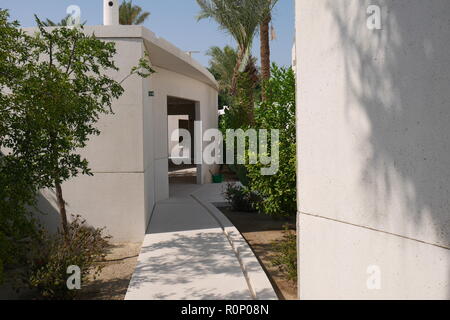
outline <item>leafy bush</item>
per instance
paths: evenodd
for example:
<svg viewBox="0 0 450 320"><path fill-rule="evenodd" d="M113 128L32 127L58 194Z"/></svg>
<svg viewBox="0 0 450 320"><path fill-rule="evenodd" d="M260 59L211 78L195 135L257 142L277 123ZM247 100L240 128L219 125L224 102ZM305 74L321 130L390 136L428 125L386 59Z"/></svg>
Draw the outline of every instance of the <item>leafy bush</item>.
<svg viewBox="0 0 450 320"><path fill-rule="evenodd" d="M259 84L259 76L255 66L255 60L251 58L244 72L241 72L238 77L236 93L235 95L229 98L229 104L219 121L219 126L223 133L228 129L245 129L252 125L254 118L254 110L255 102L258 101L260 93Z"/></svg>
<svg viewBox="0 0 450 320"><path fill-rule="evenodd" d="M262 164L252 165L246 165L249 181L249 185L250 189L259 194L263 200L257 203L257 209L267 214L274 216L290 216L295 214L297 205L296 204L296 133L295 112L296 108L295 97L295 77L292 68L279 68L274 64L272 68L272 77L264 84L265 88L266 100L255 111L255 125L256 129L279 129L280 133L279 150L279 171L274 175L269 175L265 176L261 175Z"/></svg>
<svg viewBox="0 0 450 320"><path fill-rule="evenodd" d="M247 127L247 118L241 115L246 113L243 107L238 106L240 105L235 105L234 107L225 109L225 113L220 117L219 122L219 127L225 138L226 136L226 130L229 129L234 129L234 130ZM244 165L234 164L228 164L229 169L235 173L239 181L246 187L249 183L247 175L247 170ZM226 152L224 151L223 158L224 163L227 163ZM227 140L225 139L223 140L224 145L223 147L226 151ZM235 143L235 158L236 160L237 146Z"/></svg>
<svg viewBox="0 0 450 320"><path fill-rule="evenodd" d="M20 265L25 260L29 244L37 236L37 230L35 222L32 218L30 211L26 208L33 206L35 202L36 189L24 170L20 170L16 167L12 167L0 154L0 283L3 282L5 268Z"/></svg>
<svg viewBox="0 0 450 320"><path fill-rule="evenodd" d="M19 264L27 253L26 245L35 233L35 226L26 207L33 206L37 189L34 180L31 176L30 171L25 168L21 162L16 162L2 154L5 146L5 141L11 133L8 124L12 112L9 95L5 94L7 83L18 75L20 67L10 62L16 55L17 50L23 47L19 40L22 36L22 32L18 27L18 22L8 22L8 11L0 10L0 27L1 31L0 44L0 284L3 278L3 272L6 267Z"/></svg>
<svg viewBox="0 0 450 320"><path fill-rule="evenodd" d="M68 277L67 270L69 266L78 266L81 271L81 284L85 283L88 279L88 275L93 273L95 277L99 275L102 269L102 265L98 262L104 261L109 246L108 241L111 237L103 235L105 229L97 229L87 226L85 221L79 216L75 216L73 221L68 225L69 229L67 234L60 232L55 235L49 235L43 232L41 235L41 239L34 249L31 255L29 267L25 275L25 281L31 289L36 289L42 298L47 299L72 299L77 295L77 290L69 290L67 287L67 281Z"/></svg>
<svg viewBox="0 0 450 320"><path fill-rule="evenodd" d="M234 164L227 165L231 171L235 173L237 178L243 186L247 187L249 184L249 180L247 174L247 170L245 166L246 165Z"/></svg>
<svg viewBox="0 0 450 320"><path fill-rule="evenodd" d="M281 271L285 274L288 280L297 281L297 240L296 233L290 230L286 227L283 240L279 242L273 244L276 251L278 252L275 257L272 261L273 265L279 267Z"/></svg>
<svg viewBox="0 0 450 320"><path fill-rule="evenodd" d="M247 118L242 115L246 113L245 108L238 105L226 108L223 115L220 116L219 123L219 127L223 134L225 134L227 129L234 129L245 128L247 125Z"/></svg>
<svg viewBox="0 0 450 320"><path fill-rule="evenodd" d="M255 212L256 203L260 200L257 194L240 185L236 184L228 183L225 193L225 197L232 207L233 211L250 212Z"/></svg>
<svg viewBox="0 0 450 320"><path fill-rule="evenodd" d="M254 120L254 113L255 103L260 99L261 91L258 69L256 67L256 58L250 57L243 72L239 73L237 80L236 94L230 97L229 101L229 106L225 109L224 113L219 120L219 127L225 138L227 129L241 129L245 130L253 126ZM244 165L235 164L227 166L234 172L235 172L239 180L244 186L248 186L247 170ZM225 152L223 160L225 164L227 161ZM224 149L225 151L227 142L224 138ZM235 144L235 160L236 158L236 146Z"/></svg>

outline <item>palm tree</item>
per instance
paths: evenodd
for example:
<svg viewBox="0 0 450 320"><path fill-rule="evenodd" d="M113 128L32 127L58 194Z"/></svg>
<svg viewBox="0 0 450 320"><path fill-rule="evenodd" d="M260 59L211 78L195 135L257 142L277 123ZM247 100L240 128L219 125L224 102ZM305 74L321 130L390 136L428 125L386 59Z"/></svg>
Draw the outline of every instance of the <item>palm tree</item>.
<svg viewBox="0 0 450 320"><path fill-rule="evenodd" d="M250 126L254 124L254 113L255 101L257 90L256 90L260 80L259 72L256 66L256 58L250 56L246 64L246 66L243 72L239 74L238 79L238 83L239 83L237 91L236 98L238 105L244 108L245 114L245 123Z"/></svg>
<svg viewBox="0 0 450 320"><path fill-rule="evenodd" d="M272 11L278 0L257 0L262 1L262 5L265 7L264 12L260 26L260 42L261 64L261 74L262 80L266 80L270 78L270 70L271 66L270 55L270 38L269 34L270 32L269 28L272 17ZM264 98L264 92L263 95Z"/></svg>
<svg viewBox="0 0 450 320"><path fill-rule="evenodd" d="M196 0L201 9L198 19L212 18L219 24L220 28L230 34L236 41L238 45L237 58L236 64L233 70L233 75L231 83L231 94L236 95L237 80L240 72L244 71L250 55L253 40L257 32L257 29L261 22L266 8L263 4L267 4L265 2L252 0Z"/></svg>
<svg viewBox="0 0 450 320"><path fill-rule="evenodd" d="M69 14L59 22L55 23L55 22L47 18L45 21L42 21L42 24L47 27L58 26L70 26L71 20L71 15ZM88 21L84 21L81 25L85 25L87 22Z"/></svg>
<svg viewBox="0 0 450 320"><path fill-rule="evenodd" d="M233 71L236 65L237 59L237 50L230 46L226 46L222 49L216 46L209 48L207 53L211 58L209 62L209 66L208 70L213 74L219 85L219 107L230 106L232 103L231 91L231 87L233 75Z"/></svg>
<svg viewBox="0 0 450 320"><path fill-rule="evenodd" d="M219 107L234 105L233 102L237 102L244 112L241 116L242 123L251 124L253 121L253 112L255 97L258 96L260 79L258 70L256 66L256 59L250 55L248 59L246 65L243 71L239 73L237 83L239 84L234 97L231 96L233 73L234 68L236 65L238 54L237 50L229 46L225 46L223 49L216 46L209 48L207 53L211 58L209 62L209 70L215 77L219 85Z"/></svg>
<svg viewBox="0 0 450 320"><path fill-rule="evenodd" d="M143 12L143 9L141 7L132 4L132 0L128 1L124 0L119 8L119 21L121 25L139 25L144 23L150 16L150 12Z"/></svg>
<svg viewBox="0 0 450 320"><path fill-rule="evenodd" d="M237 60L237 50L230 46L226 46L222 49L216 46L215 46L208 49L207 55L211 57L209 64L209 70L215 77L218 82L220 91L229 94L231 91L231 87L234 67L236 66Z"/></svg>

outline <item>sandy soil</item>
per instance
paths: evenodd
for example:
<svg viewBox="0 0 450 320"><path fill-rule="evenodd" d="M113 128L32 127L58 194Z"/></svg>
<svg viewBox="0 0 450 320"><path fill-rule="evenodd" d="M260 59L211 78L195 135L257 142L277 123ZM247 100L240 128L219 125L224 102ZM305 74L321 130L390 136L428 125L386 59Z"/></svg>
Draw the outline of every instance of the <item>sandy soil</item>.
<svg viewBox="0 0 450 320"><path fill-rule="evenodd" d="M274 243L283 239L284 226L288 224L289 228L295 230L295 220L275 220L267 216L254 213L234 212L227 208L219 208L230 220L242 234L251 247L269 278L279 298L283 300L297 300L297 286L295 282L287 280L283 273L275 266L271 262L275 254Z"/></svg>
<svg viewBox="0 0 450 320"><path fill-rule="evenodd" d="M123 300L125 296L131 277L136 266L139 253L141 247L141 243L122 243L113 245L110 252L106 258L107 262L103 263L104 267L100 276L95 280L93 280L83 287L77 299L86 300Z"/></svg>

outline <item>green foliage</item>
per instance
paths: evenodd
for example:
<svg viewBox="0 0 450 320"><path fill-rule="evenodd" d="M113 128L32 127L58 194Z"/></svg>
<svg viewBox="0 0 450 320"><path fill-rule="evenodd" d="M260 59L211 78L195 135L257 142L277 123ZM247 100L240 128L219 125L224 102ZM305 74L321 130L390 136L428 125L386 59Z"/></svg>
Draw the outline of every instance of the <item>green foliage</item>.
<svg viewBox="0 0 450 320"><path fill-rule="evenodd" d="M279 267L281 271L285 274L288 280L297 281L297 240L296 233L290 230L286 227L284 234L283 240L273 243L274 248L277 253L272 262L273 265Z"/></svg>
<svg viewBox="0 0 450 320"><path fill-rule="evenodd" d="M279 171L274 175L269 175L265 176L261 175L262 164L252 165L246 165L251 190L255 191L262 197L262 201L258 203L257 208L260 211L273 216L287 216L294 215L296 211L296 136L295 113L296 106L295 101L295 77L291 68L280 68L273 64L271 79L265 83L266 99L255 111L255 125L256 129L280 129L279 156Z"/></svg>
<svg viewBox="0 0 450 320"><path fill-rule="evenodd" d="M245 107L238 105L234 105L234 106L226 108L223 115L220 116L219 123L219 127L223 134L225 134L227 129L237 129L244 128L248 126L247 122L247 118L242 115L246 113Z"/></svg>
<svg viewBox="0 0 450 320"><path fill-rule="evenodd" d="M248 0L230 0L226 1L220 0L197 0L198 5L200 6L201 10L198 16L198 20L210 18L214 19L219 24L220 28L232 36L238 44L240 50L246 53L251 46L259 24L262 19L264 8L260 1Z"/></svg>
<svg viewBox="0 0 450 320"><path fill-rule="evenodd" d="M251 191L247 188L236 184L229 183L224 194L225 195L225 199L229 202L233 209L233 211L248 212L254 212L256 211L255 207L256 203L260 200L257 194Z"/></svg>
<svg viewBox="0 0 450 320"><path fill-rule="evenodd" d="M229 169L236 174L237 178L242 185L247 188L249 186L249 182L248 173L245 165L239 164L232 164L228 165Z"/></svg>
<svg viewBox="0 0 450 320"><path fill-rule="evenodd" d="M224 113L219 119L219 127L225 137L227 129L246 129L253 125L254 117L254 110L255 102L259 95L260 91L260 84L258 71L255 66L256 60L251 57L245 70L239 74L236 96L232 96L228 93L229 99L229 104ZM240 182L246 186L248 185L247 172L246 168L242 165L229 165L230 169L236 173ZM224 143L226 147L226 139Z"/></svg>
<svg viewBox="0 0 450 320"><path fill-rule="evenodd" d="M144 23L150 16L150 12L143 12L143 10L140 6L134 5L131 0L129 1L124 0L121 4L119 8L119 21L121 25L139 25Z"/></svg>
<svg viewBox="0 0 450 320"><path fill-rule="evenodd" d="M244 71L250 57L251 49L254 37L256 35L259 24L263 20L267 5L261 1L249 0L196 0L201 10L198 16L198 20L210 18L215 20L221 29L233 37L237 43L238 48L236 64L233 69L233 75L231 85L231 92L234 97L237 86L237 79L240 72Z"/></svg>
<svg viewBox="0 0 450 320"><path fill-rule="evenodd" d="M5 267L20 264L25 260L28 245L36 234L36 226L27 207L34 205L36 192L32 182L25 175L26 171L15 170L11 168L5 163L4 158L0 157L0 255L0 284L3 280L3 272Z"/></svg>
<svg viewBox="0 0 450 320"><path fill-rule="evenodd" d="M228 107L224 109L224 114L219 117L219 128L225 138L226 136L226 129L238 129L243 128L247 126L247 121L246 117L241 117L245 112L244 108L238 105L234 105L233 107ZM242 184L248 186L247 171L244 165L233 164L232 165L228 165L229 169L235 173ZM224 163L227 163L226 153L224 151L223 158ZM224 138L224 150L226 150L227 141ZM236 158L237 147L235 144L235 160Z"/></svg>
<svg viewBox="0 0 450 320"><path fill-rule="evenodd" d="M59 22L55 22L47 18L44 22L43 20L42 23L43 25L48 27L61 26L70 26L72 22L72 16L69 14ZM81 25L85 25L87 22L88 21L84 21Z"/></svg>
<svg viewBox="0 0 450 320"><path fill-rule="evenodd" d="M36 289L42 298L47 299L73 299L79 291L77 290L69 290L67 287L67 280L69 276L67 270L69 266L78 266L81 271L81 284L87 283L89 274L94 274L94 277L99 275L102 269L102 264L98 263L105 260L108 250L110 237L104 235L104 229L97 229L87 226L86 221L77 215L69 225L68 234L60 233L56 235L49 235L46 233L42 233L39 241L31 252L31 259L29 267L25 276L25 281L32 289Z"/></svg>
<svg viewBox="0 0 450 320"><path fill-rule="evenodd" d="M208 70L213 74L219 85L219 107L230 106L232 103L231 88L234 68L237 62L237 53L235 49L229 46L226 46L222 49L216 46L209 48L207 53L211 58L209 62L209 66Z"/></svg>
<svg viewBox="0 0 450 320"><path fill-rule="evenodd" d="M134 75L138 75L139 77L146 78L155 73L154 69L149 65L150 57L150 56L147 51L146 53L145 51L144 56L145 57L140 58L137 65L133 67L132 66L130 73L119 83L121 84L130 77Z"/></svg>
<svg viewBox="0 0 450 320"><path fill-rule="evenodd" d="M211 47L206 54L211 57L209 64L209 70L215 77L218 82L220 90L229 93L231 89L231 85L233 74L233 70L237 62L237 51L232 47L227 45L223 49L219 47L215 46Z"/></svg>
<svg viewBox="0 0 450 320"><path fill-rule="evenodd" d="M18 62L20 57L26 57L28 48L23 40L23 32L18 29L18 22L8 22L8 11L0 10L0 284L3 279L3 273L6 267L21 263L25 258L28 244L36 234L35 224L28 209L34 205L36 193L38 188L30 171L21 161L16 161L10 157L4 156L1 152L5 146L5 141L10 133L9 122L11 118L11 111L10 96L5 94L12 79L21 76L21 67L10 61Z"/></svg>

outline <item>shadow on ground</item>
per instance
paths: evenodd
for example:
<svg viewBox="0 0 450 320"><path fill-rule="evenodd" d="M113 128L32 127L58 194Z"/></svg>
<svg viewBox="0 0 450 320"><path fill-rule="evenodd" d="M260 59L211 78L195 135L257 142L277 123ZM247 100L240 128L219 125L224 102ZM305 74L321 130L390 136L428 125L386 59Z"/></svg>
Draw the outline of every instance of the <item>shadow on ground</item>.
<svg viewBox="0 0 450 320"><path fill-rule="evenodd" d="M230 300L248 298L249 293L239 265L236 261L236 257L232 251L230 245L222 233L202 231L198 231L195 235L191 234L175 233L168 235L161 234L153 235L159 237L166 236L170 238L158 241L153 244L144 245L140 255L142 259L137 267L130 285L130 290L142 289L142 285L151 284L152 288L165 288L164 293L152 292L153 297L159 299L169 299L180 296L188 297L192 299L208 300L221 299ZM228 282L231 280L242 284L243 290L230 290ZM200 284L208 281L217 281L219 285L210 287L213 289L207 289ZM173 292L166 290L173 285ZM224 252L229 254L224 256Z"/></svg>

